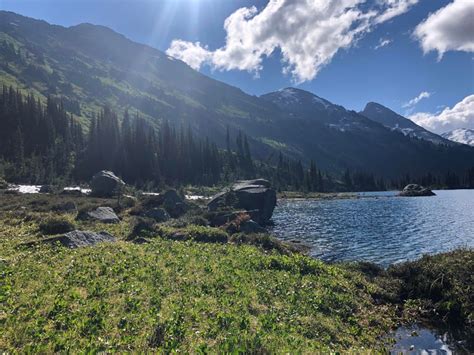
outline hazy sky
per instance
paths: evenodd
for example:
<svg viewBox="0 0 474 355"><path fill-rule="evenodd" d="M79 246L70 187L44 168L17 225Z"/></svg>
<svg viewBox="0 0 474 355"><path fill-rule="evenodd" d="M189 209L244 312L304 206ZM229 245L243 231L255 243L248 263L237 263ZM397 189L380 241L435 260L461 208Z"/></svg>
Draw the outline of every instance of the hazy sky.
<svg viewBox="0 0 474 355"><path fill-rule="evenodd" d="M236 0L0 0L0 8L65 26L86 22L108 26L134 40L148 44L179 58L206 74L257 95L289 86L298 86L350 109L361 110L369 100L379 102L439 133L458 127L474 127L474 0L286 0L258 1Z"/></svg>

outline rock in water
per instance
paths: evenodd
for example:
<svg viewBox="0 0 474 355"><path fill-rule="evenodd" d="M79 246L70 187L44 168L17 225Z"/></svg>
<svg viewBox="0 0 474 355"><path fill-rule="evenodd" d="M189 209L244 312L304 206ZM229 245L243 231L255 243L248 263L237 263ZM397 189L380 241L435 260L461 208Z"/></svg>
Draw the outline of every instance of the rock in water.
<svg viewBox="0 0 474 355"><path fill-rule="evenodd" d="M118 177L114 173L110 171L103 170L94 175L91 182L91 195L98 197L110 197L117 193L119 189L126 184Z"/></svg>
<svg viewBox="0 0 474 355"><path fill-rule="evenodd" d="M221 209L232 209L237 208L252 211L251 218L261 225L265 225L271 218L277 201L276 192L267 180L261 179L252 180L238 181L227 191L222 192L215 196L208 204L208 208L211 212Z"/></svg>
<svg viewBox="0 0 474 355"><path fill-rule="evenodd" d="M436 194L429 189L417 184L408 184L399 194L399 196L415 197L420 196L435 196Z"/></svg>
<svg viewBox="0 0 474 355"><path fill-rule="evenodd" d="M108 207L99 207L96 209L91 211L85 212L80 213L77 218L77 219L82 220L94 220L98 221L102 223L119 223L120 221L119 217L117 216L112 208Z"/></svg>
<svg viewBox="0 0 474 355"><path fill-rule="evenodd" d="M75 248L89 246L102 242L115 242L116 238L106 232L101 232L97 233L88 231L81 231L77 230L64 234L56 240L65 246L71 248Z"/></svg>

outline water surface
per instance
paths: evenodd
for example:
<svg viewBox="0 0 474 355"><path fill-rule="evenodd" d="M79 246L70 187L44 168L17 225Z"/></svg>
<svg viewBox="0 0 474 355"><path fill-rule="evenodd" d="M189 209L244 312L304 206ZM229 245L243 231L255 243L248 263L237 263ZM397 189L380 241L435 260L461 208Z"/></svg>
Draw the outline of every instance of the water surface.
<svg viewBox="0 0 474 355"><path fill-rule="evenodd" d="M280 200L273 216L274 226L272 230L280 238L285 240L298 239L312 246L311 255L330 261L351 260L364 260L386 265L393 263L416 259L423 255L448 251L460 247L474 247L474 190L444 190L435 192L438 196L426 197L398 197L395 192L382 192L360 193L358 199L324 200Z"/></svg>

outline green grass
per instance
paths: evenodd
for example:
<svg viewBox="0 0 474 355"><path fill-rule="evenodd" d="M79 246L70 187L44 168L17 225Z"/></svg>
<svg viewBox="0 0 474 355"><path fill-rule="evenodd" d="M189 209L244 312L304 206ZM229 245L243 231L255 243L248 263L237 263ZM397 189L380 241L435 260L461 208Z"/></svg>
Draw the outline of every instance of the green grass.
<svg viewBox="0 0 474 355"><path fill-rule="evenodd" d="M80 197L0 195L0 352L147 352L276 353L384 350L388 342L386 334L402 320L410 322L420 320L419 315L411 311L414 306L461 304L465 322L472 322L472 249L419 260L386 271L370 264L330 264L299 254L273 247L275 242L263 236L229 236L229 243L223 243L223 230L200 226L168 223L156 228L156 235L147 236L148 244L136 244L126 241L131 232L133 218L126 209L119 212L123 220L115 226L87 221L74 221L78 229L109 232L120 240L116 243L106 243L87 248L69 249L57 245L34 243L45 238L38 226L52 214L46 210L60 200L72 198L77 205L113 204L113 200L100 200ZM166 238L175 231L186 234L190 240L176 241ZM430 298L429 284L444 295L439 299ZM439 270L445 270L445 280L439 285ZM74 215L64 215L63 220L73 220Z"/></svg>
<svg viewBox="0 0 474 355"><path fill-rule="evenodd" d="M20 246L23 242L40 239L36 218L19 218L10 213L0 221L0 253L2 273L0 320L0 349L6 351L33 352L74 351L170 351L197 352L201 351L222 352L250 351L257 352L284 352L298 349L302 351L380 347L378 339L392 325L383 306L376 306L370 297L375 288L360 274L297 254L287 256L272 252L265 253L253 246L243 245L198 243L193 241L177 242L155 237L149 244L137 245L125 241L72 250L50 245ZM118 225L80 225L82 229L106 230L123 239L130 230L126 220ZM191 227L186 230L194 236L201 236L205 228Z"/></svg>

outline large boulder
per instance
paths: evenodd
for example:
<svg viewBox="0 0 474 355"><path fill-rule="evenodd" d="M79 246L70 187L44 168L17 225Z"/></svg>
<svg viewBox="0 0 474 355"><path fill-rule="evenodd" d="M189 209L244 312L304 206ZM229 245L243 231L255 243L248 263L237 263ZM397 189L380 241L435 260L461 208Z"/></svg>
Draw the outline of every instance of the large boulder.
<svg viewBox="0 0 474 355"><path fill-rule="evenodd" d="M399 194L399 196L413 197L424 196L435 196L436 194L429 189L417 184L408 184Z"/></svg>
<svg viewBox="0 0 474 355"><path fill-rule="evenodd" d="M254 221L261 225L265 225L271 219L277 200L275 191L267 180L261 179L252 180L238 181L228 190L220 193L213 198L208 204L208 208L211 212L220 210L243 209L247 211L252 211L251 216Z"/></svg>
<svg viewBox="0 0 474 355"><path fill-rule="evenodd" d="M91 182L91 195L98 197L110 197L116 194L125 184L123 181L112 172L110 171L103 170L94 175Z"/></svg>
<svg viewBox="0 0 474 355"><path fill-rule="evenodd" d="M94 220L103 223L119 223L120 221L119 217L115 213L113 209L109 207L98 207L97 209L90 211L82 212L78 215L77 219L82 220Z"/></svg>

